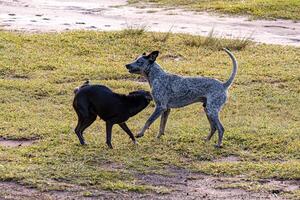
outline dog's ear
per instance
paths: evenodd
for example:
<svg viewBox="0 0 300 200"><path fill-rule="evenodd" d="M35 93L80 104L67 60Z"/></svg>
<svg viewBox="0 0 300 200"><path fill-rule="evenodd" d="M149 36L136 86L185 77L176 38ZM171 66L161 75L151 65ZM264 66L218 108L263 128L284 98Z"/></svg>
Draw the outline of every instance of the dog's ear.
<svg viewBox="0 0 300 200"><path fill-rule="evenodd" d="M145 96L147 100L148 100L152 101L153 99L150 93L148 91L146 95L147 96Z"/></svg>
<svg viewBox="0 0 300 200"><path fill-rule="evenodd" d="M150 62L155 62L155 61L159 54L159 51L154 51L152 52L147 56Z"/></svg>

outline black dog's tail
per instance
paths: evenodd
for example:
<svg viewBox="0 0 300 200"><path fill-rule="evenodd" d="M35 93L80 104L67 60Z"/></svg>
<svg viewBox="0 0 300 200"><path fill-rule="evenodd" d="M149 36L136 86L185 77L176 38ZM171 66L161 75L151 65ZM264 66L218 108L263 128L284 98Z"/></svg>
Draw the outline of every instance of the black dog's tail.
<svg viewBox="0 0 300 200"><path fill-rule="evenodd" d="M226 89L230 87L233 82L234 79L237 73L238 65L236 58L234 56L228 49L224 48L223 49L230 57L232 61L233 65L233 70L231 74L229 79L224 83L223 84Z"/></svg>
<svg viewBox="0 0 300 200"><path fill-rule="evenodd" d="M80 86L75 88L73 92L75 93L73 94L77 94L81 88L85 87L90 85L90 81L88 80L86 81Z"/></svg>
<svg viewBox="0 0 300 200"><path fill-rule="evenodd" d="M78 90L79 92L79 87L76 87L73 92L75 93L73 94L77 94Z"/></svg>

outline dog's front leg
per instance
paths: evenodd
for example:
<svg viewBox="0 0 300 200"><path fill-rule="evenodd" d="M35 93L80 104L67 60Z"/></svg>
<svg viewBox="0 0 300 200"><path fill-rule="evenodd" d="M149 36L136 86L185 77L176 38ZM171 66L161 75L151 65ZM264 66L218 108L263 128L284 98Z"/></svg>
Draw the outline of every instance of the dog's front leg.
<svg viewBox="0 0 300 200"><path fill-rule="evenodd" d="M136 137L139 138L139 137L143 137L144 133L150 126L162 113L166 111L166 109L162 108L164 107L158 106L155 109L155 111L153 113L146 122L143 128L140 132Z"/></svg>
<svg viewBox="0 0 300 200"><path fill-rule="evenodd" d="M133 142L135 144L137 144L135 139L134 136L131 131L128 127L126 123L124 122L125 123L120 123L119 126L126 132Z"/></svg>

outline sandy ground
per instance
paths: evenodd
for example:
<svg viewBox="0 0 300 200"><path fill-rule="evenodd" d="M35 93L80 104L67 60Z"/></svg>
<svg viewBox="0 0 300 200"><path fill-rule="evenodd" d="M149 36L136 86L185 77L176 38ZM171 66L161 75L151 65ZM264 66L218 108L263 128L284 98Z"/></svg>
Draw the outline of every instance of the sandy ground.
<svg viewBox="0 0 300 200"><path fill-rule="evenodd" d="M213 29L218 36L232 38L251 37L254 41L273 44L300 46L300 22L296 22L288 20L278 20L274 21L260 20L251 21L246 17L234 17L215 15L204 13L199 13L172 8L158 8L148 5L140 5L137 7L127 5L126 0L60 0L0 0L0 28L11 30L16 30L30 32L46 32L70 30L76 29L95 30L119 30L130 27L140 27L145 26L148 31L168 32L172 26L172 32L196 34L197 35L207 35Z"/></svg>

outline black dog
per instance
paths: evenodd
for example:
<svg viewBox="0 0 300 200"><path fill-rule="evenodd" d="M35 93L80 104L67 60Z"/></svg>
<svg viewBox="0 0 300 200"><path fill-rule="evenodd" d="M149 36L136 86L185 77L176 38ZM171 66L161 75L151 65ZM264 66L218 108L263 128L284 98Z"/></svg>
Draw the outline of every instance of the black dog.
<svg viewBox="0 0 300 200"><path fill-rule="evenodd" d="M106 144L112 149L111 136L112 128L114 124L118 124L129 136L134 143L136 143L134 136L128 127L125 122L131 117L135 115L141 111L146 108L152 99L151 95L149 92L141 90L132 92L127 95L115 93L107 87L102 85L90 85L88 81L81 86L74 90L75 96L73 103L73 107L78 115L78 123L75 129L75 132L77 135L81 144L84 145L85 143L83 136L83 131L88 127L95 121L97 116L98 116L106 122Z"/></svg>

